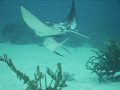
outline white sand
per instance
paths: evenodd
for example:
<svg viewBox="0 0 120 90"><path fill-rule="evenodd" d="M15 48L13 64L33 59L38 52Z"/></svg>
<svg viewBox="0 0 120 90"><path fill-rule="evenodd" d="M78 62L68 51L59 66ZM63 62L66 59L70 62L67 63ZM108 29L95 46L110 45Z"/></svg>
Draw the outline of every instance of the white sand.
<svg viewBox="0 0 120 90"><path fill-rule="evenodd" d="M58 62L61 63L63 72L68 72L71 74L75 73L74 77L76 80L76 82L67 82L68 86L69 85L67 88L63 88L63 90L120 90L120 82L111 82L99 83L99 81L97 75L93 73L91 73L91 71L86 69L85 65L87 61L91 56L95 55L94 53L89 50L93 50L93 48L77 48L77 52L75 49L71 48L66 48L73 54L71 55L69 54L64 51L63 49L59 48L58 50L61 54L65 54L66 57L61 57L48 50L47 48L38 46L36 45L20 45L4 44L0 44L0 56L3 56L3 54L7 54L12 60L17 69L21 71L26 73L32 80L34 77L34 72L36 72L36 66L38 65L40 66L40 70L44 73L46 73L46 67L50 67L53 71L55 71L57 67L56 65ZM0 62L0 90L25 90L26 86L26 85L22 83L24 82L19 80L14 72L8 67L6 63L2 62ZM48 84L49 86L49 80L51 79L48 75L47 77ZM42 82L44 85L44 80Z"/></svg>

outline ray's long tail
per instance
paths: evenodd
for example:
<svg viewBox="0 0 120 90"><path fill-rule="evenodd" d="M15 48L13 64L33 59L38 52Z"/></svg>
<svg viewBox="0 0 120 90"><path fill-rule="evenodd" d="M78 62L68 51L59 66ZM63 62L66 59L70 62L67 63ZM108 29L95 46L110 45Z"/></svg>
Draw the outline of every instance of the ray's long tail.
<svg viewBox="0 0 120 90"><path fill-rule="evenodd" d="M109 47L118 51L120 51L120 50L117 49L108 45L98 41L99 40L96 40L84 35L72 30L70 32L74 33L85 38L93 41L103 45Z"/></svg>

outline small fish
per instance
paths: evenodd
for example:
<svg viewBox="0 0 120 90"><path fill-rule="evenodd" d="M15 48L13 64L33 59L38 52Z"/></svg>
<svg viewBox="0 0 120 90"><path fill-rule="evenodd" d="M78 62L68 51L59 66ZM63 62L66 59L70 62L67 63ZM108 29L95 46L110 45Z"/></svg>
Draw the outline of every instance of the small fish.
<svg viewBox="0 0 120 90"><path fill-rule="evenodd" d="M48 49L52 51L58 55L65 57L63 55L58 53L58 52L55 51L57 47L61 46L59 47L61 47L66 51L71 54L67 49L63 47L63 44L70 38L67 38L63 41L60 43L59 43L52 38L54 37L48 37L44 39L43 45L47 47Z"/></svg>

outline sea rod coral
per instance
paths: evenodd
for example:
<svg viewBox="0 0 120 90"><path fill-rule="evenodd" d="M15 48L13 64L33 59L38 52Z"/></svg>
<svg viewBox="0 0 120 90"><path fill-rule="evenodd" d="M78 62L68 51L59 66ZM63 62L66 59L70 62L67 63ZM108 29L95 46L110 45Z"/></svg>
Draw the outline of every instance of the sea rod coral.
<svg viewBox="0 0 120 90"><path fill-rule="evenodd" d="M61 63L57 63L57 69L54 73L50 68L46 68L46 70L47 74L51 77L51 81L49 85L48 86L47 79L46 75L41 72L39 66L39 64L36 69L36 73L34 73L34 78L33 80L29 80L31 79L24 73L19 70L18 71L12 62L13 61L9 58L8 60L6 53L4 56L4 57L0 56L0 61L2 61L6 63L7 63L7 64L11 69L17 76L17 78L24 81L24 84L27 84L27 88L24 90L62 90L63 87L67 87L68 85L67 86L66 82L69 78L70 77L66 77L66 74L62 74L62 72ZM44 79L45 87L42 86L42 82L43 80L41 79ZM55 83L54 84L54 85L51 84ZM69 76L68 74L67 76Z"/></svg>
<svg viewBox="0 0 120 90"><path fill-rule="evenodd" d="M97 74L98 78L99 76L99 80L100 82L104 81L103 76L106 76L108 80L115 81L119 81L120 79L120 74L116 74L119 72L120 72L120 42L113 37L111 37L111 39L107 41L107 46L105 47L98 48L98 51L95 51L91 50L95 53L96 53L97 56L93 56L88 60L86 64L86 68Z"/></svg>

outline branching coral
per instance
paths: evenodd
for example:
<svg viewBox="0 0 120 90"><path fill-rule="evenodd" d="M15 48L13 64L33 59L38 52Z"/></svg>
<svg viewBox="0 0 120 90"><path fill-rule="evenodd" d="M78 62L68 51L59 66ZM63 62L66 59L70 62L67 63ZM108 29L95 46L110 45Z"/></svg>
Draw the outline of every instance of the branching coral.
<svg viewBox="0 0 120 90"><path fill-rule="evenodd" d="M28 76L24 73L16 69L12 62L12 60L7 58L7 55L3 55L5 56L3 57L0 56L0 61L6 62L11 69L11 70L15 72L17 76L17 78L24 81L24 84L26 84L29 86L25 89L28 90L62 90L63 87L67 87L66 81L68 80L66 79L70 77L64 78L65 77L62 73L61 63L58 63L57 65L57 69L55 73L49 68L46 68L46 70L48 74L52 79L49 86L47 86L47 80L46 75L41 72L40 71L39 65L38 67L37 65L36 72L35 74L34 72L34 79L32 80L30 80ZM45 88L42 87L42 83L41 80L44 79L45 81ZM54 87L52 84L54 81Z"/></svg>
<svg viewBox="0 0 120 90"><path fill-rule="evenodd" d="M87 69L92 70L92 72L96 73L98 75L100 83L102 80L103 82L103 78L101 77L106 76L107 78L108 79L114 81L118 81L118 76L120 75L115 76L116 73L119 72L120 72L120 42L119 42L113 37L111 37L111 39L107 41L107 43L106 47L104 47L98 48L98 51L95 51L91 50L95 53L96 53L97 56L93 56L87 61L86 66Z"/></svg>

